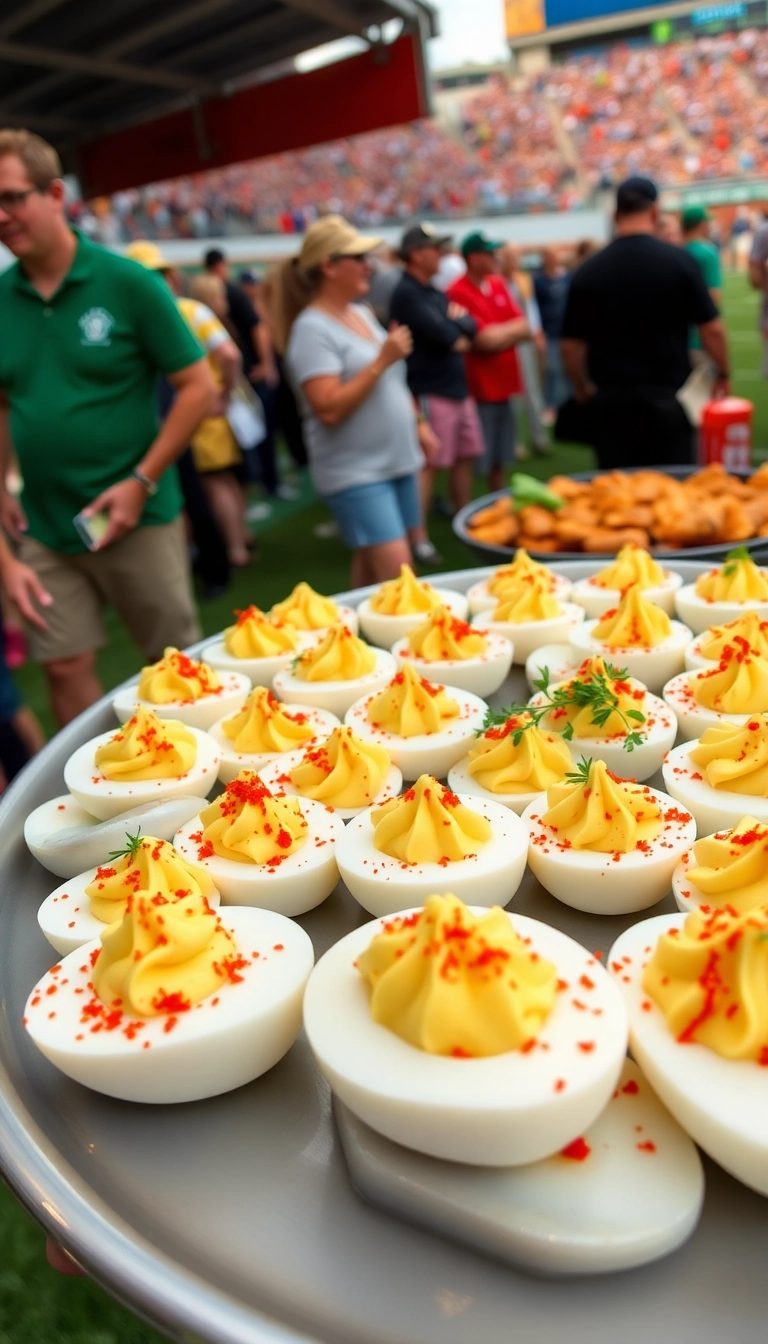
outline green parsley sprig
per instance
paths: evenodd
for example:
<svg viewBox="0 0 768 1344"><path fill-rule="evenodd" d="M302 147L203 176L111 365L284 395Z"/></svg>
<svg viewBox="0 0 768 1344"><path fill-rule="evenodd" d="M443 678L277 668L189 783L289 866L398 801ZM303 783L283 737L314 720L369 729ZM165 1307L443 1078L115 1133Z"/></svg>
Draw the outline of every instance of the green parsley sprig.
<svg viewBox="0 0 768 1344"><path fill-rule="evenodd" d="M135 857L143 842L140 825L135 835L126 832L126 847L109 853L110 860L115 861L125 857L131 860Z"/></svg>
<svg viewBox="0 0 768 1344"><path fill-rule="evenodd" d="M592 758L587 758L582 756L576 766L575 770L567 773L564 777L565 782L581 785L586 785L589 780L590 771L593 763Z"/></svg>
<svg viewBox="0 0 768 1344"><path fill-rule="evenodd" d="M514 704L500 711L488 710L481 731L485 732L492 727L504 725L512 716L523 720L513 730L513 745L518 746L525 731L534 726L538 727L547 715L557 709L590 708L592 725L603 728L613 713L618 714L626 731L623 746L630 753L645 742L642 735L633 725L645 724L646 716L639 710L620 710L618 696L608 682L626 680L628 676L627 669L617 669L606 662L606 674L592 673L588 681L573 680L551 687L549 668L544 668L539 679L533 682L534 689L545 697L542 703L525 705ZM571 741L574 735L572 723L567 723L561 733L564 740Z"/></svg>
<svg viewBox="0 0 768 1344"><path fill-rule="evenodd" d="M726 555L723 570L724 576L729 577L736 571L737 563L744 560L750 560L752 557L748 548L740 545L729 550Z"/></svg>

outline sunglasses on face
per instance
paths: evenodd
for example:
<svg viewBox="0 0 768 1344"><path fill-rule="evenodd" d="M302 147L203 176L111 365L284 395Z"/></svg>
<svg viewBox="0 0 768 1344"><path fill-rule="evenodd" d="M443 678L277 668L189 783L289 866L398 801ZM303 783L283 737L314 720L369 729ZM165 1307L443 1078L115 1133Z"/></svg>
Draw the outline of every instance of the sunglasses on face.
<svg viewBox="0 0 768 1344"><path fill-rule="evenodd" d="M352 260L363 264L367 264L369 259L369 253L357 254L343 254L336 254L331 257L332 261Z"/></svg>

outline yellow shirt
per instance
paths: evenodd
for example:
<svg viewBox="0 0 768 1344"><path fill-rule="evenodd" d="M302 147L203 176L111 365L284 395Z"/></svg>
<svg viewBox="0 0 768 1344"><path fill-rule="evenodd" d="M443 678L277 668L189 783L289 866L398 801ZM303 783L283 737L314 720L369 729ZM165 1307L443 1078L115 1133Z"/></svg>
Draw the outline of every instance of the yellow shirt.
<svg viewBox="0 0 768 1344"><path fill-rule="evenodd" d="M206 417L192 438L192 448L196 467L199 472L218 470L235 465L241 461L241 453L225 415ZM223 382L218 364L212 355L230 338L226 328L207 305L189 298L177 298L177 305L186 322L205 350L217 387L222 388Z"/></svg>

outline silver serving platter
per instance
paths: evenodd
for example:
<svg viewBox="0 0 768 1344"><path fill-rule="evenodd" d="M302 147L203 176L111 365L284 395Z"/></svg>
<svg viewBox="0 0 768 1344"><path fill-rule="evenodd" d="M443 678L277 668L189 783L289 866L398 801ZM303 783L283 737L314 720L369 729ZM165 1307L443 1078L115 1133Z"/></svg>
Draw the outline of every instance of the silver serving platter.
<svg viewBox="0 0 768 1344"><path fill-rule="evenodd" d="M20 1021L28 992L54 958L36 923L37 907L56 882L25 850L23 820L35 806L63 791L62 766L75 747L115 723L107 697L55 738L6 792L0 807L0 1164L6 1179L34 1217L111 1293L174 1340L223 1344L499 1344L506 1339L568 1340L570 1344L647 1344L657 1338L687 1344L731 1338L743 1344L765 1339L766 1201L706 1161L707 1194L702 1219L690 1242L669 1258L641 1269L586 1279L542 1280L452 1244L448 1226L443 1239L366 1206L351 1187L333 1123L329 1090L318 1074L303 1036L274 1070L238 1092L191 1105L155 1107L128 1104L97 1095L67 1080L38 1055ZM554 924L592 949L606 950L633 918L599 918L557 904L528 874L511 907ZM300 920L314 941L317 956L349 930L368 919L341 885L325 904ZM474 569L440 576L441 585L465 589L491 571ZM500 705L526 695L518 670L493 701ZM599 562L553 565L575 579L597 571ZM674 566L690 580L704 567L683 561ZM647 915L674 909L670 896ZM368 590L341 595L354 605Z"/></svg>

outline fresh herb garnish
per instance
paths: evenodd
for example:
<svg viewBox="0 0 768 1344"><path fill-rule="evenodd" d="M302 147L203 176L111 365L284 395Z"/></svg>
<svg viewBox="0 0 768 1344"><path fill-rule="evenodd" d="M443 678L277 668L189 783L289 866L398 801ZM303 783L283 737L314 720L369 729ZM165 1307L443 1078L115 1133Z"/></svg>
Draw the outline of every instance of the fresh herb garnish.
<svg viewBox="0 0 768 1344"><path fill-rule="evenodd" d="M751 554L747 547L740 545L729 550L726 555L723 570L723 575L730 578L736 570L737 562L752 559Z"/></svg>
<svg viewBox="0 0 768 1344"><path fill-rule="evenodd" d="M143 839L141 835L141 829L139 825L135 836L126 831L126 838L127 844L125 848L109 853L110 860L118 860L124 858L133 859L141 846Z"/></svg>
<svg viewBox="0 0 768 1344"><path fill-rule="evenodd" d="M513 507L516 513L528 505L536 505L552 511L559 509L564 505L565 501L548 488L545 484L528 474L516 472L512 474L510 483L513 499Z"/></svg>
<svg viewBox="0 0 768 1344"><path fill-rule="evenodd" d="M606 662L605 673L593 671L587 681L575 679L551 688L549 668L544 668L538 680L533 682L533 689L545 697L542 703L525 705L513 704L501 711L487 710L481 732L506 724L510 718L518 718L522 721L513 730L513 745L519 745L524 732L532 726L539 726L544 718L554 710L590 708L592 725L602 729L613 714L618 714L626 731L623 747L629 753L644 743L643 735L632 726L645 723L647 717L639 710L621 710L619 698L608 682L627 681L627 669L617 669ZM574 737L573 724L567 723L560 734L564 740L569 741Z"/></svg>
<svg viewBox="0 0 768 1344"><path fill-rule="evenodd" d="M588 784L590 772L593 762L591 758L586 758L582 756L574 771L566 773L564 777L565 782L581 785Z"/></svg>

